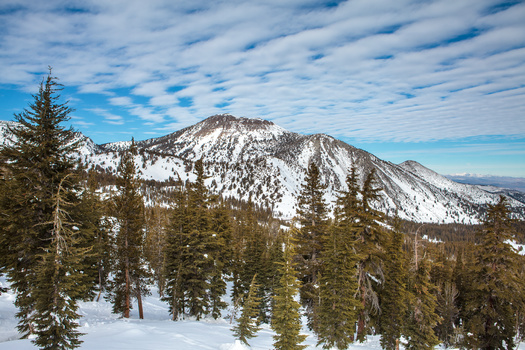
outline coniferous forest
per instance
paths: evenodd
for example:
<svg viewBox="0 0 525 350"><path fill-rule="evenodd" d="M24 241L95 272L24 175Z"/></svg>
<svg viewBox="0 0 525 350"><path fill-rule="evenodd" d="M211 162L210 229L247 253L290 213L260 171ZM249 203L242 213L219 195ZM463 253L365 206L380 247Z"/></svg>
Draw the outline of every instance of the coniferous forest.
<svg viewBox="0 0 525 350"><path fill-rule="evenodd" d="M351 168L346 180L347 190L339 193L332 212L323 198L324 189L318 167L312 162L305 173L295 219L289 223L279 220L251 203L217 197L206 186L206 165L200 160L193 164L195 180L182 182L175 173L169 185L168 205L152 196L146 207L143 188L149 185L140 179L133 156L137 151L135 144L123 151L116 178L108 177L82 165L75 156L79 146L73 129L65 127L72 111L60 98L61 84L49 73L29 106L14 118L21 126L10 129L13 138L0 149L0 269L16 296L18 330L23 337L29 337L40 349L74 349L82 345L82 335L79 331L78 302L104 298L111 303L115 314L128 319L135 301L141 319L144 313L142 300L155 285L173 320L229 317L235 337L247 345L265 323L274 330L274 349L302 349L305 336L301 332L303 315L309 329L316 335L319 347L343 349L372 335L379 335L383 349L431 349L439 345L469 349L514 349L525 337L525 259L511 244L523 230L523 224L512 220L504 197L489 207L480 226L426 225L404 221L375 210L379 189L373 171L363 174L364 169ZM230 293L235 312L225 316L225 294ZM114 188L109 194L99 191L103 184ZM358 175L365 176L364 184L358 185ZM436 240L422 240L423 234Z"/></svg>

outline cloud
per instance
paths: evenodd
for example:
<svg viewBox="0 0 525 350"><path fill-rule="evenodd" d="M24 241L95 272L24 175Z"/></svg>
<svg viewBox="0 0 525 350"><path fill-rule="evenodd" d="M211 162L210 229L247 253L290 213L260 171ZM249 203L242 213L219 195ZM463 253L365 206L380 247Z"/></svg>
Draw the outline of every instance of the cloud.
<svg viewBox="0 0 525 350"><path fill-rule="evenodd" d="M115 115L104 109L98 108L88 109L95 114L103 117L105 123L116 125L123 125L124 123L124 118L121 116Z"/></svg>
<svg viewBox="0 0 525 350"><path fill-rule="evenodd" d="M22 88L34 87L35 74L51 64L64 85L77 87L79 92L101 94L112 107L119 108L159 131L187 126L212 114L226 112L241 116L268 118L291 130L305 133L322 132L358 140L407 142L463 138L472 136L525 134L525 21L525 4L520 2L496 11L491 1L469 0L400 1L362 0L340 2L337 6L325 6L319 1L254 2L236 1L184 1L92 0L67 4L82 11L69 11L61 0L41 2L36 6L30 0L22 0L1 6L17 5L17 9L0 15L0 84L13 84ZM106 111L92 110L108 123L124 123L123 119Z"/></svg>

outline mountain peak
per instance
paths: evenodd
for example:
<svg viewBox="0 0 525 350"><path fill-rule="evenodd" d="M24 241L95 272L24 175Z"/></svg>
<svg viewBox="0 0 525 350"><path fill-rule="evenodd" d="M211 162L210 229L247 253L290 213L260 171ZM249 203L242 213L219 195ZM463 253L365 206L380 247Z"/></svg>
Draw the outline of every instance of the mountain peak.
<svg viewBox="0 0 525 350"><path fill-rule="evenodd" d="M237 117L230 114L220 114L209 117L196 125L206 125L213 128L220 127L232 127L240 125L250 129L267 128L267 127L276 126L273 122L265 120L259 118L255 118Z"/></svg>

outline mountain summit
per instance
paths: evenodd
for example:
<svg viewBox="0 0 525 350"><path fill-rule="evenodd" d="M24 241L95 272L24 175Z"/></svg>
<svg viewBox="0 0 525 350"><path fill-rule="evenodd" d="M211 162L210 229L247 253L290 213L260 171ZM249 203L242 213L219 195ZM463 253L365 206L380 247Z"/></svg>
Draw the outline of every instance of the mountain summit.
<svg viewBox="0 0 525 350"><path fill-rule="evenodd" d="M525 218L525 202L515 193L492 187L490 189L454 182L414 161L407 161L398 165L382 160L363 150L356 148L325 134L304 135L288 131L269 121L258 119L240 118L230 115L215 115L193 125L162 137L137 142L139 153L136 158L143 178L162 181L170 178L193 179L192 166L196 160L203 158L208 178L206 182L212 192L223 196L245 200L251 199L260 205L273 209L275 215L288 219L295 215L296 198L300 191L308 164L314 161L320 169L322 180L327 187L325 197L328 204L333 204L339 191L346 189L346 177L352 165L357 167L361 184L370 170L375 169L381 199L377 208L391 215L396 214L405 219L421 222L450 223L477 223L488 204L497 203L500 193L509 197L509 205L517 217ZM86 146L81 153L82 161L113 173L119 162L119 151L130 142L120 142L101 145L94 145L86 138Z"/></svg>

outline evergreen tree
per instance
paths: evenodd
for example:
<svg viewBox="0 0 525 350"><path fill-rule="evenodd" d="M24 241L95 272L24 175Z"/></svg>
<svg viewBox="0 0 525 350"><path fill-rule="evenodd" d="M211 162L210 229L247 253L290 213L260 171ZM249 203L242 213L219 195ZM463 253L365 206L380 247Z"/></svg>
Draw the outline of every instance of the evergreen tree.
<svg viewBox="0 0 525 350"><path fill-rule="evenodd" d="M281 277L279 285L275 291L274 301L271 324L271 328L275 331L274 342L274 346L276 350L301 350L307 346L301 344L307 336L299 334L302 326L299 311L300 305L294 298L298 294L300 284L296 276L294 257L295 257L295 245L293 237L297 235L296 228L292 226L292 230L286 232L284 236L284 241L283 262L279 263L280 267L279 270Z"/></svg>
<svg viewBox="0 0 525 350"><path fill-rule="evenodd" d="M360 207L358 211L358 228L356 250L361 259L358 264L358 279L360 295L362 306L358 319L357 339L363 342L372 323L371 320L380 314L380 309L378 293L381 284L384 280L383 261L383 241L381 235L382 231L380 223L384 221L384 215L373 208L372 204L378 200L380 188L376 187L375 170L374 168L366 177L360 192L361 196Z"/></svg>
<svg viewBox="0 0 525 350"><path fill-rule="evenodd" d="M226 303L222 298L226 293L227 286L223 276L228 274L231 269L232 250L231 246L232 242L232 230L230 220L226 206L224 204L220 204L212 210L211 227L212 237L210 247L210 253L213 259L213 266L210 272L209 283L210 305L210 314L215 320L221 316L221 311L227 307Z"/></svg>
<svg viewBox="0 0 525 350"><path fill-rule="evenodd" d="M210 299L209 288L210 278L214 265L214 256L213 254L216 238L210 227L210 214L208 209L209 201L208 191L204 183L205 179L203 163L201 159L195 162L196 181L188 185L188 213L191 219L189 222L189 230L183 233L187 236L186 245L182 250L183 259L185 264L183 268L182 277L186 287L185 292L189 316L195 316L198 320L203 316L209 313Z"/></svg>
<svg viewBox="0 0 525 350"><path fill-rule="evenodd" d="M455 341L456 325L458 321L458 313L457 300L459 293L454 281L452 260L446 256L443 247L433 254L434 256L431 272L431 281L436 287L436 298L437 302L436 313L440 316L441 320L435 329L436 334L441 342L447 347L454 345Z"/></svg>
<svg viewBox="0 0 525 350"><path fill-rule="evenodd" d="M98 184L95 171L91 169L87 175L87 181L82 193L82 201L77 210L82 214L81 231L83 234L81 237L81 246L89 249L89 253L85 255L82 264L84 266L83 273L83 285L85 285L85 289L80 297L84 300L92 299L98 290L98 294L96 300L98 301L106 286L109 272L111 268L111 253L110 222L106 219L107 209L105 203L101 200L100 195L96 192Z"/></svg>
<svg viewBox="0 0 525 350"><path fill-rule="evenodd" d="M257 291L259 287L256 282L256 275L254 275L247 295L244 301L241 316L238 320L237 325L232 328L234 336L244 344L249 346L248 339L253 338L260 329L257 318L258 314L258 304L260 299L257 296Z"/></svg>
<svg viewBox="0 0 525 350"><path fill-rule="evenodd" d="M184 268L188 263L184 258L182 253L188 243L186 233L189 229L189 223L191 219L188 213L187 202L187 192L182 182L179 177L176 190L174 193L172 213L169 227L168 228L168 235L166 251L166 268L165 272L166 288L164 297L161 299L168 303L171 316L173 321L177 320L184 315L185 305L185 293L186 285L183 276L185 272Z"/></svg>
<svg viewBox="0 0 525 350"><path fill-rule="evenodd" d="M399 224L394 224L394 229L389 233L387 241L385 245L385 260L384 258L385 280L380 293L380 299L381 313L379 322L379 326L381 337L381 345L383 349L392 350L399 350L399 340L402 334L403 327L407 310L408 294L407 286L408 274L408 265L405 253L403 250L404 234L398 230Z"/></svg>
<svg viewBox="0 0 525 350"><path fill-rule="evenodd" d="M139 189L136 166L134 162L134 156L136 152L136 147L132 139L131 147L122 153L121 160L117 170L118 174L116 184L119 192L113 199L113 209L118 225L115 243L114 268L114 277L111 283L111 299L113 303L113 312L122 314L124 318L129 318L133 298L137 298L139 310L139 317L143 319L141 299L148 291L146 287L147 272L144 265L143 247L144 243L144 204Z"/></svg>
<svg viewBox="0 0 525 350"><path fill-rule="evenodd" d="M523 259L509 243L515 236L505 198L501 196L499 202L494 205L490 205L480 234L481 242L475 251L475 263L472 269L472 282L467 295L465 325L468 344L472 347L480 349L513 349L515 345L514 338L516 334L517 316L518 310L522 308L524 303L524 282L520 278L520 269L523 263Z"/></svg>
<svg viewBox="0 0 525 350"><path fill-rule="evenodd" d="M210 207L211 200L204 182L204 166L202 160L195 162L196 181L187 185L185 189L181 188L176 194L175 204L167 250L167 263L166 276L167 286L165 300L169 303L173 321L187 314L194 317L198 320L211 312L213 317L219 317L221 311L226 305L221 298L226 291L226 285L224 279L224 274L227 270L227 262L229 258L227 253L226 244L229 239L229 230L226 226L225 213L214 216Z"/></svg>
<svg viewBox="0 0 525 350"><path fill-rule="evenodd" d="M327 217L327 209L325 201L323 197L326 186L322 185L319 169L315 163L311 162L308 167L305 179L298 201L298 206L297 213L301 227L298 238L298 258L299 262L298 269L301 281L302 281L300 293L302 303L305 308L309 327L315 331L317 324L316 312L319 298L318 291L319 274L320 266L319 255L322 249L324 240L326 235L328 222Z"/></svg>
<svg viewBox="0 0 525 350"><path fill-rule="evenodd" d="M56 346L62 348L73 348L79 345L78 336L74 329L75 301L78 296L78 288L70 288L69 283L76 279L81 266L77 262L75 240L69 241L71 254L67 258L68 264L75 262L75 264L59 270L52 279L43 280L42 274L55 260L48 255L54 252L56 233L53 229L58 190L61 183L65 201L73 207L80 203L78 181L75 177L70 177L67 181L61 182L76 171L78 165L73 156L79 147L73 130L64 128L61 124L68 121L72 110L65 104L59 102L60 85L50 72L29 107L19 114L15 114L15 120L21 124L10 128L11 139L0 149L0 158L3 162L3 175L0 197L1 210L0 221L2 252L1 264L16 295L15 304L18 309L17 316L19 320L18 328L23 337L36 332L39 345L48 342L44 339L50 335L45 331L48 319L42 315L53 313L57 305L43 300L46 288L56 287L61 293L60 297L68 300L67 312L72 311L67 316L63 316L66 321L55 325L61 337ZM81 219L71 212L71 221L80 223ZM67 284L62 289L61 283Z"/></svg>
<svg viewBox="0 0 525 350"><path fill-rule="evenodd" d="M53 215L52 230L49 245L43 249L43 253L39 254L39 263L36 269L37 282L33 292L36 302L33 316L36 321L35 331L37 336L34 343L42 349L72 349L80 346L81 342L78 338L81 334L76 330L79 326L76 320L81 317L77 312L78 307L72 295L82 295L85 286L82 282L83 274L77 269L83 258L90 248L78 248L78 230L76 223L69 221L70 215L68 211L71 205L67 200L67 195L62 188L68 180L68 175L61 180L55 199L55 210Z"/></svg>
<svg viewBox="0 0 525 350"><path fill-rule="evenodd" d="M430 261L425 257L418 263L412 283L409 289L411 293L409 301L408 314L405 331L404 332L407 343L405 347L407 350L426 349L433 349L439 342L434 330L440 320L436 312L436 298L433 291L436 287L431 283L430 276Z"/></svg>
<svg viewBox="0 0 525 350"><path fill-rule="evenodd" d="M270 275L273 271L269 257L269 235L267 229L258 223L254 209L253 203L250 198L247 209L244 213L244 218L241 224L245 231L243 235L246 239L242 251L241 260L242 268L239 277L242 285L241 290L243 294L247 293L250 283L250 276L257 275L257 281L258 287L257 294L260 299L259 306L259 318L260 322L267 322L271 302L269 293L270 284L269 286Z"/></svg>
<svg viewBox="0 0 525 350"><path fill-rule="evenodd" d="M323 348L329 349L335 346L339 349L346 349L353 342L356 326L357 316L361 306L360 300L355 298L358 290L357 275L357 268L358 257L354 251L355 237L345 224L337 222L330 228L330 234L321 254L322 263L320 283L320 304L318 308L318 344L323 344Z"/></svg>
<svg viewBox="0 0 525 350"><path fill-rule="evenodd" d="M165 281L166 256L168 219L166 210L157 204L146 210L145 220L146 232L144 252L149 265L152 271L152 275L157 285L159 295L162 299L164 295Z"/></svg>

